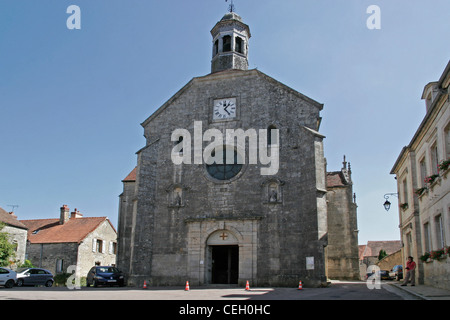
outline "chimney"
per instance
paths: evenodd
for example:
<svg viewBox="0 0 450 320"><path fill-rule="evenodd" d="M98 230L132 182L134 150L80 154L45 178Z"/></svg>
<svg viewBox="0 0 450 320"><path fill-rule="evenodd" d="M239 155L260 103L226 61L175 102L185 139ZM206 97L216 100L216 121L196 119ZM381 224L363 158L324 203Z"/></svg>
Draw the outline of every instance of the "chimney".
<svg viewBox="0 0 450 320"><path fill-rule="evenodd" d="M67 205L63 205L60 209L60 219L59 224L61 225L65 223L65 222L69 220L69 216L70 210L68 206Z"/></svg>
<svg viewBox="0 0 450 320"><path fill-rule="evenodd" d="M71 216L70 218L72 219L81 218L84 216L78 211L77 210L75 207L74 212L71 212Z"/></svg>
<svg viewBox="0 0 450 320"><path fill-rule="evenodd" d="M17 216L13 213L15 212L9 212L9 214L10 214L12 218L17 219Z"/></svg>

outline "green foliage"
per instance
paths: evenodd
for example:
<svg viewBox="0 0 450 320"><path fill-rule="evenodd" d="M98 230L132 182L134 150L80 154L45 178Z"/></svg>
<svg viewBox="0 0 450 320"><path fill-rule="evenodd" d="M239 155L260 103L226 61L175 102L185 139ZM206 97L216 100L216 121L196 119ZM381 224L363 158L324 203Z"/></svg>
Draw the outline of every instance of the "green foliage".
<svg viewBox="0 0 450 320"><path fill-rule="evenodd" d="M6 267L9 266L14 259L15 257L15 246L11 243L9 241L9 237L8 233L4 232L1 232L1 231L5 226L5 224L0 222L0 261L0 266Z"/></svg>
<svg viewBox="0 0 450 320"><path fill-rule="evenodd" d="M385 250L382 249L379 251L378 260L381 260L387 256L388 256Z"/></svg>
<svg viewBox="0 0 450 320"><path fill-rule="evenodd" d="M19 265L18 268L33 268L34 266L31 262L30 260L25 260L23 264Z"/></svg>

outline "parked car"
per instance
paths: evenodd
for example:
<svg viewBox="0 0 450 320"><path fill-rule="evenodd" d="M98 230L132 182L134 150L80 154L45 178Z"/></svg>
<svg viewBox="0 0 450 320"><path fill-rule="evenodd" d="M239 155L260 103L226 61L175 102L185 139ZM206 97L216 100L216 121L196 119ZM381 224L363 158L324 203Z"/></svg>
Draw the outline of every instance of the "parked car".
<svg viewBox="0 0 450 320"><path fill-rule="evenodd" d="M24 269L19 269L17 273L17 286L36 285L43 285L47 287L51 287L54 282L53 274L49 271L45 269L37 268L26 268Z"/></svg>
<svg viewBox="0 0 450 320"><path fill-rule="evenodd" d="M115 267L111 266L96 266L92 267L88 273L86 280L86 284L88 287L92 284L95 288L99 285L116 285L123 286L125 285L124 276L120 270Z"/></svg>
<svg viewBox="0 0 450 320"><path fill-rule="evenodd" d="M392 269L390 273L390 276L398 281L401 281L399 280L403 279L403 270L402 265L395 265Z"/></svg>
<svg viewBox="0 0 450 320"><path fill-rule="evenodd" d="M390 275L388 270L381 270L377 271L378 276L380 280L391 280L393 279ZM366 280L375 273L373 272L367 272L365 278ZM374 278L373 280L375 280Z"/></svg>
<svg viewBox="0 0 450 320"><path fill-rule="evenodd" d="M389 271L387 270L380 270L379 273L380 271L380 276L381 280L392 280L393 278L389 275Z"/></svg>
<svg viewBox="0 0 450 320"><path fill-rule="evenodd" d="M11 288L15 285L17 280L17 276L16 272L10 269L2 267L0 267L0 284L1 286L5 286L7 288Z"/></svg>

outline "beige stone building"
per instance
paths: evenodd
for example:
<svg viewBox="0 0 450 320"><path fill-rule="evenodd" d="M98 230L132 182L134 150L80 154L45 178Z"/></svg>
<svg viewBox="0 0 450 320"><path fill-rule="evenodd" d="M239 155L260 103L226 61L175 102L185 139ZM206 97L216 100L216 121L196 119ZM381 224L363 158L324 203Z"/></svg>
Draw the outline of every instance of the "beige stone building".
<svg viewBox="0 0 450 320"><path fill-rule="evenodd" d="M80 277L86 276L90 268L95 265L116 265L117 234L115 229L107 217L83 217L81 213L75 209L72 213L66 205L63 205L60 210L60 218L50 219L20 220L28 229L27 258L36 266L47 269L55 274L62 273L66 273L69 266L77 265L77 271Z"/></svg>
<svg viewBox="0 0 450 320"><path fill-rule="evenodd" d="M403 257L404 265L408 256L413 256L418 266L418 271L416 275L418 282L443 288L450 289L450 257L444 253L440 258L429 259L424 262L419 258L430 252L448 248L450 244L450 178L448 162L450 158L450 114L449 105L450 61L438 81L428 83L423 90L422 98L425 102L426 114L409 145L403 148L391 172L396 175L398 189L400 230L403 244Z"/></svg>
<svg viewBox="0 0 450 320"><path fill-rule="evenodd" d="M14 263L11 267L13 268L17 265L24 263L26 254L27 231L27 227L17 219L17 216L12 212L8 212L1 208L0 209L0 222L6 225L1 232L6 232L9 236L9 240L15 247L15 252Z"/></svg>

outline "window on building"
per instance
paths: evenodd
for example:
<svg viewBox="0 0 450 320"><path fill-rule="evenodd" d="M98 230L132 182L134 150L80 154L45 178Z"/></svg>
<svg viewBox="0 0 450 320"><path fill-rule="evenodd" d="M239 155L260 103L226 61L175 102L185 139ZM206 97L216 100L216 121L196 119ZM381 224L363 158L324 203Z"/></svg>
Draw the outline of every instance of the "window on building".
<svg viewBox="0 0 450 320"><path fill-rule="evenodd" d="M267 130L267 144L268 146L272 145L276 145L280 142L279 141L278 131L275 125L270 125Z"/></svg>
<svg viewBox="0 0 450 320"><path fill-rule="evenodd" d="M64 266L63 259L57 259L56 262L56 273L63 273L64 271Z"/></svg>
<svg viewBox="0 0 450 320"><path fill-rule="evenodd" d="M214 43L214 50L213 54L214 56L218 54L219 50L219 40L216 40Z"/></svg>
<svg viewBox="0 0 450 320"><path fill-rule="evenodd" d="M235 51L239 53L243 53L243 41L240 37L236 37L235 42Z"/></svg>
<svg viewBox="0 0 450 320"><path fill-rule="evenodd" d="M117 243L113 241L110 241L109 244L109 254L117 254Z"/></svg>
<svg viewBox="0 0 450 320"><path fill-rule="evenodd" d="M450 124L448 124L444 131L445 148L445 152L446 156L444 160L450 159Z"/></svg>
<svg viewBox="0 0 450 320"><path fill-rule="evenodd" d="M95 239L94 237L93 241L93 245L92 250L93 252L104 253L104 250L103 241L99 239Z"/></svg>
<svg viewBox="0 0 450 320"><path fill-rule="evenodd" d="M438 144L434 143L431 148L431 158L432 174L438 174L438 152L437 145Z"/></svg>
<svg viewBox="0 0 450 320"><path fill-rule="evenodd" d="M428 222L424 224L424 248L425 252L430 252L431 250L430 226Z"/></svg>
<svg viewBox="0 0 450 320"><path fill-rule="evenodd" d="M407 178L403 179L402 184L403 194L402 198L403 196L403 203L408 203L408 194L407 179L405 179Z"/></svg>
<svg viewBox="0 0 450 320"><path fill-rule="evenodd" d="M442 219L442 215L439 215L435 217L436 238L437 242L437 248L435 249L440 249L444 247L444 233Z"/></svg>
<svg viewBox="0 0 450 320"><path fill-rule="evenodd" d="M223 52L227 52L231 51L231 36L224 36L223 39Z"/></svg>
<svg viewBox="0 0 450 320"><path fill-rule="evenodd" d="M407 256L412 256L412 237L411 232L408 232L406 235L406 250Z"/></svg>
<svg viewBox="0 0 450 320"><path fill-rule="evenodd" d="M98 239L97 238L96 252L98 252L102 253L103 251L103 241Z"/></svg>
<svg viewBox="0 0 450 320"><path fill-rule="evenodd" d="M426 165L426 158L424 157L420 162L420 180L421 180L419 185L422 187L426 186L425 185L425 181L424 181L427 176Z"/></svg>

